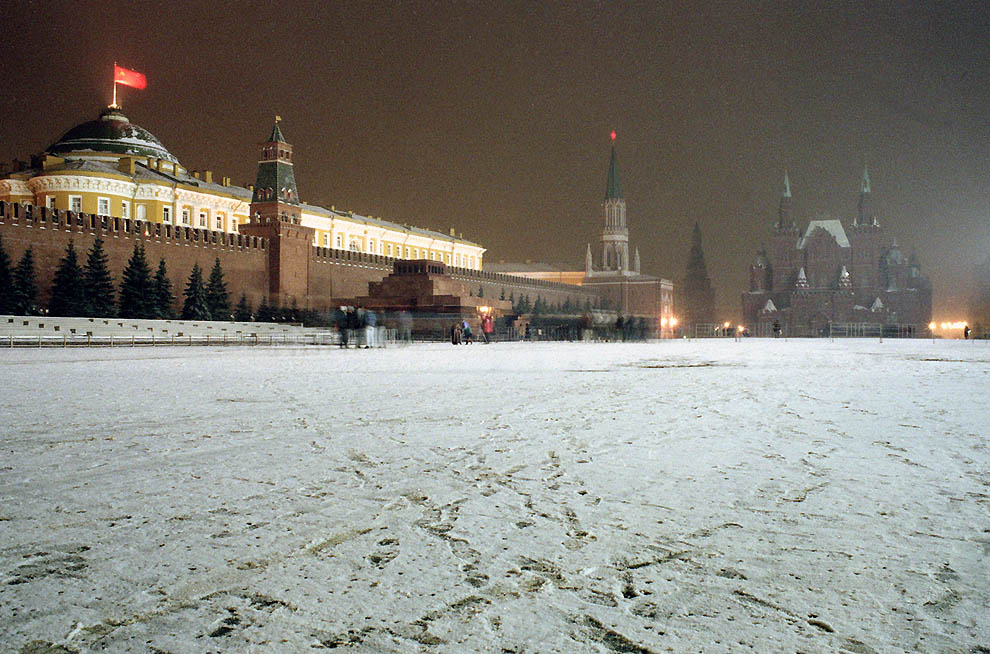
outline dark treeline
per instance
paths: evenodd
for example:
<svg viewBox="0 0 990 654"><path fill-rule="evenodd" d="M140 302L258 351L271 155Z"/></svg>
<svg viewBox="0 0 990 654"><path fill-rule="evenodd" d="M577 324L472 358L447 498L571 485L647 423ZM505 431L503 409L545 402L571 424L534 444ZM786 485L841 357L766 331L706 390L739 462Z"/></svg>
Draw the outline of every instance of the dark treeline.
<svg viewBox="0 0 990 654"><path fill-rule="evenodd" d="M195 263L183 292L181 310L176 314L176 297L169 279L165 259L160 259L154 272L146 257L143 245L137 244L123 272L119 289L111 275L102 239L97 239L86 254L85 263L80 265L79 255L70 241L53 277L49 304L46 308L38 305L38 290L32 249L27 250L15 265L0 244L0 314L27 315L47 315L63 317L116 317L134 319L170 319L236 321L290 322L315 326L326 325L326 313L292 307L271 306L265 298L255 312L244 294L233 308L219 257L204 282L202 269Z"/></svg>

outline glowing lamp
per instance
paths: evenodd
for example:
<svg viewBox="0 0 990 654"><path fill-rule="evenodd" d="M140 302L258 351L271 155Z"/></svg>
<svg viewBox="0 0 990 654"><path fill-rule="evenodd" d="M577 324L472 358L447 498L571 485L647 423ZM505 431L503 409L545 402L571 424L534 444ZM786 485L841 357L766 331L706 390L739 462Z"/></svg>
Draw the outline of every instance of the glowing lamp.
<svg viewBox="0 0 990 654"><path fill-rule="evenodd" d="M668 325L668 321L667 318L661 318L660 322L661 326L661 327L665 327Z"/></svg>
<svg viewBox="0 0 990 654"><path fill-rule="evenodd" d="M731 322L727 321L723 323L723 327L727 329L729 328Z"/></svg>
<svg viewBox="0 0 990 654"><path fill-rule="evenodd" d="M929 330L934 331L936 327L936 325L934 322L930 322L928 328L929 326Z"/></svg>
<svg viewBox="0 0 990 654"><path fill-rule="evenodd" d="M676 318L672 317L670 319L670 326L673 327L677 325L678 324L678 320Z"/></svg>

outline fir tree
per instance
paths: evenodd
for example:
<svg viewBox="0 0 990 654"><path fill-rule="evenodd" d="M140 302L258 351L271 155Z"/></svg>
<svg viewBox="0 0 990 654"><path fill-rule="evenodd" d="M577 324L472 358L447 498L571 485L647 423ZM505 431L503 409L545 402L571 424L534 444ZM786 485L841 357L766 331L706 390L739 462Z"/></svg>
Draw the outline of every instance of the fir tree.
<svg viewBox="0 0 990 654"><path fill-rule="evenodd" d="M10 259L2 247L2 241L0 241L0 314L9 314L13 313L13 278Z"/></svg>
<svg viewBox="0 0 990 654"><path fill-rule="evenodd" d="M211 271L206 290L207 305L211 316L213 320L230 320L230 306L229 295L224 278L219 258L218 256Z"/></svg>
<svg viewBox="0 0 990 654"><path fill-rule="evenodd" d="M113 281L108 268L108 259L103 247L103 242L101 238L97 238L89 251L86 266L84 272L84 288L86 308L86 314L93 317L113 317L115 309L114 296L115 291Z"/></svg>
<svg viewBox="0 0 990 654"><path fill-rule="evenodd" d="M14 271L13 280L13 305L14 313L18 315L37 315L36 299L38 290L35 275L32 249L29 247L24 253Z"/></svg>
<svg viewBox="0 0 990 654"><path fill-rule="evenodd" d="M484 297L484 290L483 286L479 286L479 289L477 297L482 298Z"/></svg>
<svg viewBox="0 0 990 654"><path fill-rule="evenodd" d="M198 264L194 264L189 280L184 292L184 302L181 315L182 320L210 320L211 318L207 302L206 291L202 278L202 272Z"/></svg>
<svg viewBox="0 0 990 654"><path fill-rule="evenodd" d="M143 245L136 242L132 255L123 271L119 297L119 310L118 315L123 318L143 319L156 317L156 309L154 293L154 287L149 266L147 262Z"/></svg>
<svg viewBox="0 0 990 654"><path fill-rule="evenodd" d="M63 316L68 317L85 315L85 297L83 271L78 262L78 258L72 240L70 239L64 256L61 260L54 276L49 307L49 313L54 316Z"/></svg>
<svg viewBox="0 0 990 654"><path fill-rule="evenodd" d="M504 290L504 286L501 290L500 298L498 299L502 300L505 300L506 298Z"/></svg>
<svg viewBox="0 0 990 654"><path fill-rule="evenodd" d="M256 313L256 321L261 322L272 322L273 315L272 314L272 309L268 302L266 297L263 297Z"/></svg>
<svg viewBox="0 0 990 654"><path fill-rule="evenodd" d="M172 285L167 275L165 259L161 257L153 283L154 303L154 309L155 317L159 319L171 319L175 317L175 313L174 306L175 298L172 292Z"/></svg>
<svg viewBox="0 0 990 654"><path fill-rule="evenodd" d="M242 295L235 309L234 320L240 322L248 322L252 320L251 307L247 300L245 292Z"/></svg>

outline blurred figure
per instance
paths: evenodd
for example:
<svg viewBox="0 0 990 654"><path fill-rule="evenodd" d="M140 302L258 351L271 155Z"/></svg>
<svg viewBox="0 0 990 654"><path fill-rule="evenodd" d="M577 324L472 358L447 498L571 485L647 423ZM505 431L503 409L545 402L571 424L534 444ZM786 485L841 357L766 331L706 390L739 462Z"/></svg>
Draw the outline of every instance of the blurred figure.
<svg viewBox="0 0 990 654"><path fill-rule="evenodd" d="M377 346L377 317L374 311L370 309L364 310L364 319L363 319L365 339L365 349L373 348Z"/></svg>
<svg viewBox="0 0 990 654"><path fill-rule="evenodd" d="M341 348L346 348L348 343L348 337L347 306L339 306L334 313L334 326L338 335L338 343Z"/></svg>
<svg viewBox="0 0 990 654"><path fill-rule="evenodd" d="M361 325L361 320L355 307L349 306L347 309L347 315L346 322L347 336L346 338L348 342L354 342L355 347L360 347L358 340L358 336Z"/></svg>
<svg viewBox="0 0 990 654"><path fill-rule="evenodd" d="M491 314L485 314L482 319L481 324L481 330L485 344L490 344L493 340L494 322Z"/></svg>
<svg viewBox="0 0 990 654"><path fill-rule="evenodd" d="M780 338L782 329L779 321L775 320L772 327L773 338Z"/></svg>
<svg viewBox="0 0 990 654"><path fill-rule="evenodd" d="M467 320L462 321L462 327L463 339L465 344L471 344L473 341L473 335L471 327Z"/></svg>
<svg viewBox="0 0 990 654"><path fill-rule="evenodd" d="M450 331L451 342L453 345L457 345L461 343L461 324L458 322L456 322L451 326Z"/></svg>
<svg viewBox="0 0 990 654"><path fill-rule="evenodd" d="M403 309L399 314L398 320L399 326L399 341L406 343L411 343L412 314L407 310Z"/></svg>

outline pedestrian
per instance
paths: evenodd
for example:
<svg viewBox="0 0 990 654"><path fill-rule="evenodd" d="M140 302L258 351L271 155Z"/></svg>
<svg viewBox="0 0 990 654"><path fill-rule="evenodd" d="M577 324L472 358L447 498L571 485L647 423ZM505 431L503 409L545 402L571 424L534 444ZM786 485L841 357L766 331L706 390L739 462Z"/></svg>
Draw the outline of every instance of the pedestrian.
<svg viewBox="0 0 990 654"><path fill-rule="evenodd" d="M970 328L967 323L967 325L964 325L963 335L965 340L968 340L971 332Z"/></svg>
<svg viewBox="0 0 990 654"><path fill-rule="evenodd" d="M377 318L375 312L368 308L364 313L365 345L365 350L377 346Z"/></svg>
<svg viewBox="0 0 990 654"><path fill-rule="evenodd" d="M358 336L361 325L361 319L356 308L350 305L347 309L347 314L346 325L347 333L346 342L353 342L355 347L360 347L358 340Z"/></svg>
<svg viewBox="0 0 990 654"><path fill-rule="evenodd" d="M399 314L399 322L400 340L406 343L411 343L412 314L408 310L402 309Z"/></svg>
<svg viewBox="0 0 990 654"><path fill-rule="evenodd" d="M457 345L461 343L461 326L459 322L456 322L451 326L450 331L451 342L453 345Z"/></svg>
<svg viewBox="0 0 990 654"><path fill-rule="evenodd" d="M473 335L471 327L467 320L464 320L462 324L462 330L464 342L466 344L472 344Z"/></svg>
<svg viewBox="0 0 990 654"><path fill-rule="evenodd" d="M490 344L493 340L494 322L491 314L485 314L482 319L481 326L483 336L485 344Z"/></svg>
<svg viewBox="0 0 990 654"><path fill-rule="evenodd" d="M340 306L334 313L334 325L338 335L338 341L340 348L346 348L348 343L347 306Z"/></svg>
<svg viewBox="0 0 990 654"><path fill-rule="evenodd" d="M781 326L779 321L775 320L772 327L773 337L775 338L779 338L781 334Z"/></svg>

